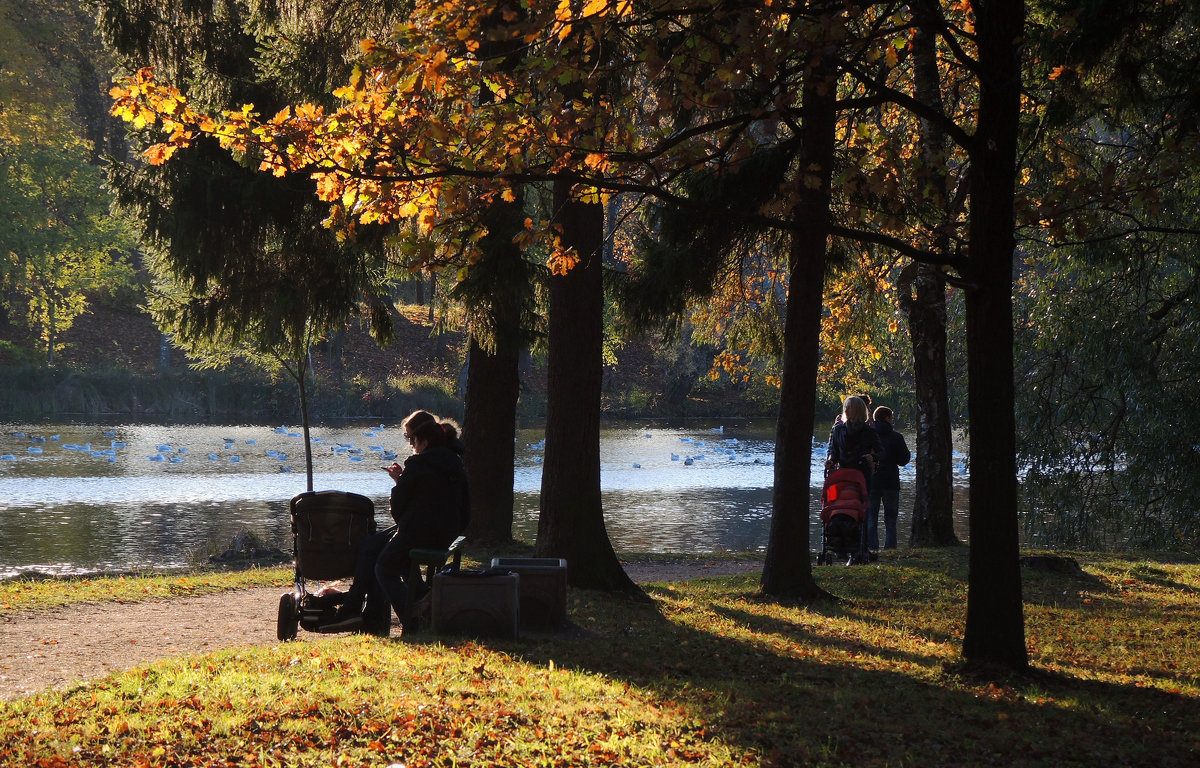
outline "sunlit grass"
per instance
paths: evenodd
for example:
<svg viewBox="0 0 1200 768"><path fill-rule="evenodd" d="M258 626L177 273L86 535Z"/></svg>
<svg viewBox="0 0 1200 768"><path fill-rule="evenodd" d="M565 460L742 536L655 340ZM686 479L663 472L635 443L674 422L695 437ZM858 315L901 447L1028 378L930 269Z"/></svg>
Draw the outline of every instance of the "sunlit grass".
<svg viewBox="0 0 1200 768"><path fill-rule="evenodd" d="M515 641L469 641L421 635L414 641L309 635L299 642L164 661L63 692L50 692L0 706L0 765L317 765L494 766L641 765L1070 766L1123 765L1194 766L1200 753L1200 657L1195 648L1200 616L1200 566L1077 554L1083 576L1023 572L1031 672L990 681L956 673L966 607L966 550L947 552L901 552L868 566L816 568L817 580L839 600L810 606L766 600L758 594L759 574L647 585L652 605L574 589L567 596L573 631L559 635L530 635Z"/></svg>
<svg viewBox="0 0 1200 768"><path fill-rule="evenodd" d="M237 589L264 586L278 586L290 584L294 577L294 569L290 566L221 571L209 570L171 574L132 574L115 576L38 579L23 578L0 580L0 616L22 611L44 611L81 603L104 602L135 602L181 596L212 594Z"/></svg>

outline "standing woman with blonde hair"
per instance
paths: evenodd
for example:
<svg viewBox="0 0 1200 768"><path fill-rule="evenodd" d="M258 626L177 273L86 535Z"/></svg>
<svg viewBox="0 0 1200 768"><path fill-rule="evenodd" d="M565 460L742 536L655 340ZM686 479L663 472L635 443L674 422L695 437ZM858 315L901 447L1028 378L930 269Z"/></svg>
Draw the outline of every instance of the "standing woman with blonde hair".
<svg viewBox="0 0 1200 768"><path fill-rule="evenodd" d="M858 396L850 396L844 400L842 418L832 428L827 448L826 471L834 468L857 469L862 472L869 489L875 465L875 457L883 452L883 447L878 433L869 427L867 404Z"/></svg>

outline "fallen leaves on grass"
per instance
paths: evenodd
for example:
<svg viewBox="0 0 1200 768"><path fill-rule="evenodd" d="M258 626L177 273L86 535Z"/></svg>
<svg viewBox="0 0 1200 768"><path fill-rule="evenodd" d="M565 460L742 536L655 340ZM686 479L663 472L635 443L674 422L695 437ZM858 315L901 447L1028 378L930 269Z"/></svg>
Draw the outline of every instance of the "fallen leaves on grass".
<svg viewBox="0 0 1200 768"><path fill-rule="evenodd" d="M158 766L399 765L407 766L750 765L1094 766L1121 765L1191 766L1200 752L1200 659L1195 644L1200 608L1200 565L1163 566L1149 576L1123 575L1114 561L1087 564L1087 576L1026 575L1028 635L1034 671L987 681L947 672L957 657L965 598L965 551L884 558L878 565L817 569L820 583L842 599L832 604L784 605L757 596L755 576L731 576L651 588L652 606L592 592L571 591L568 599L575 633L482 643L426 637L402 642L342 636L188 658L147 666L63 693L49 693L0 708L0 765Z"/></svg>

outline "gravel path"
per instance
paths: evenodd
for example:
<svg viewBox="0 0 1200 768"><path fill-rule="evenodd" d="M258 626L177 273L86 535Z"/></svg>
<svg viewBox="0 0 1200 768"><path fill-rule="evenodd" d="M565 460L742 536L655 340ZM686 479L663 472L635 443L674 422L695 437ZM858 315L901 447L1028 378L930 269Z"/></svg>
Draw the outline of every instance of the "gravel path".
<svg viewBox="0 0 1200 768"><path fill-rule="evenodd" d="M152 602L84 604L48 613L16 614L0 617L0 701L14 699L51 688L60 689L161 658L214 651L221 648L276 644L276 614L282 588L267 587ZM736 560L701 563L625 563L626 572L637 582L672 581L761 570L761 562Z"/></svg>

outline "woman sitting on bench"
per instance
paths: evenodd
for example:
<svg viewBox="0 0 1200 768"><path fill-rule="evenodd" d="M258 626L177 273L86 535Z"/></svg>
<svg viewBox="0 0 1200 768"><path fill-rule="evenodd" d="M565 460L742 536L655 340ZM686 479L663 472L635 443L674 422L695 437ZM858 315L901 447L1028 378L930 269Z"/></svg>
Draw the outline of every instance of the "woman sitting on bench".
<svg viewBox="0 0 1200 768"><path fill-rule="evenodd" d="M374 633L386 635L390 628L390 608L404 622L408 612L406 583L409 573L409 552L414 549L446 549L466 528L469 517L469 493L465 469L457 448L461 445L455 423L434 418L418 418L414 413L403 425L414 452L402 466L394 464L386 469L396 482L391 493L391 513L396 525L366 540L359 552L354 581L341 608L325 628L330 631L343 631L361 626ZM365 594L366 610L361 606Z"/></svg>

